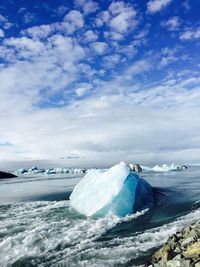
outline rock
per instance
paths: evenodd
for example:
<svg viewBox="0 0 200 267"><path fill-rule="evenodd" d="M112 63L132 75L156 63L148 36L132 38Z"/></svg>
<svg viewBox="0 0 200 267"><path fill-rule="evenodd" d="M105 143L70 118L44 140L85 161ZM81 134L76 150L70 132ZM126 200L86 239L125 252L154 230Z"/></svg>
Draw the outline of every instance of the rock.
<svg viewBox="0 0 200 267"><path fill-rule="evenodd" d="M191 267L190 263L191 264L190 260L171 260L167 262L166 265L168 267Z"/></svg>
<svg viewBox="0 0 200 267"><path fill-rule="evenodd" d="M187 169L189 168L185 165L182 165L182 169Z"/></svg>
<svg viewBox="0 0 200 267"><path fill-rule="evenodd" d="M2 171L0 171L0 179L12 178L17 177L17 176L11 173L6 172Z"/></svg>
<svg viewBox="0 0 200 267"><path fill-rule="evenodd" d="M184 247L186 247L190 244L195 241L195 237L194 236L190 236L188 237L182 241L181 245Z"/></svg>
<svg viewBox="0 0 200 267"><path fill-rule="evenodd" d="M141 172L142 171L142 167L138 164L135 164L134 168L135 170L135 172Z"/></svg>
<svg viewBox="0 0 200 267"><path fill-rule="evenodd" d="M182 259L182 255L181 254L177 254L173 259L174 260L178 260Z"/></svg>
<svg viewBox="0 0 200 267"><path fill-rule="evenodd" d="M200 258L200 241L199 241L197 242L196 242L192 244L187 247L186 251L183 252L183 254L184 256L189 258L193 258L194 260Z"/></svg>
<svg viewBox="0 0 200 267"><path fill-rule="evenodd" d="M170 237L165 245L157 251L153 255L149 264L151 264L155 267L200 267L200 220L194 224L190 226L183 229Z"/></svg>
<svg viewBox="0 0 200 267"><path fill-rule="evenodd" d="M172 249L171 244L168 243L154 254L152 259L152 263L158 263L159 261L164 262L165 262L175 257L176 255L176 254Z"/></svg>
<svg viewBox="0 0 200 267"><path fill-rule="evenodd" d="M141 172L142 171L142 167L138 164L132 165L134 164L130 164L129 166L131 171L137 172Z"/></svg>
<svg viewBox="0 0 200 267"><path fill-rule="evenodd" d="M174 250L174 252L179 253L181 253L181 251L180 247L176 247Z"/></svg>

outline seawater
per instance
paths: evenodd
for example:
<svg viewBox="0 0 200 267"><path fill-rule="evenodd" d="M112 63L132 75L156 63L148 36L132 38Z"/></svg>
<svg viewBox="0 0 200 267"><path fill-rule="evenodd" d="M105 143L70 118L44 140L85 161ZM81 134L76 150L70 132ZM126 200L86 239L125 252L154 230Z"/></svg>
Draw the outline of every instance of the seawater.
<svg viewBox="0 0 200 267"><path fill-rule="evenodd" d="M139 174L153 186L156 199L156 204L155 208L121 218L114 216L109 216L102 218L87 218L70 209L69 204L69 195L82 176L78 175L38 175L26 175L12 179L0 181L0 266L67 266L71 267L88 266L94 266L98 267L105 266L136 266L146 261L153 251L163 244L170 235L200 218L200 167L189 167L187 170L163 173L143 172Z"/></svg>

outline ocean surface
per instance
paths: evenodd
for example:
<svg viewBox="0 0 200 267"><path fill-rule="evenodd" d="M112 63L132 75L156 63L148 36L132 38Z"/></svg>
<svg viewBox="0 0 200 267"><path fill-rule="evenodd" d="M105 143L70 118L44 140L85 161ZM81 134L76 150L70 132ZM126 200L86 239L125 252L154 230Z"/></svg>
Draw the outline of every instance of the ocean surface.
<svg viewBox="0 0 200 267"><path fill-rule="evenodd" d="M67 266L71 267L88 266L99 267L118 266L137 266L146 261L153 251L165 242L168 237L178 230L200 219L200 167L190 167L186 170L161 173L149 171L143 172L139 175L144 178L153 186L156 199L156 204L155 208L122 218L111 216L100 218L87 218L78 214L69 207L69 196L74 187L83 177L79 174L53 174L49 175L43 174L22 175L14 179L0 180L0 266Z"/></svg>

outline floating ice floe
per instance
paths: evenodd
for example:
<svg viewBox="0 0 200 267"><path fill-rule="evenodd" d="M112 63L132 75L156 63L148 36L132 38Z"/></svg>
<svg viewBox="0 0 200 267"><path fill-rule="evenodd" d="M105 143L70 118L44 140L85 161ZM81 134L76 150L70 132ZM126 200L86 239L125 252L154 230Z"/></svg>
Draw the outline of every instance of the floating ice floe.
<svg viewBox="0 0 200 267"><path fill-rule="evenodd" d="M134 212L153 207L154 203L154 199L152 189L150 185L145 180L141 178L135 173L131 173L129 169L124 162L122 162L105 171L99 170L95 170L88 172L85 176L75 187L70 197L70 203L71 207L80 213L87 216L103 216L109 214L113 214L119 216L125 216Z"/></svg>
<svg viewBox="0 0 200 267"><path fill-rule="evenodd" d="M155 167L140 166L143 168L141 169L147 171L162 172L177 171L184 170L182 169L187 169L187 167L183 165L182 166L178 165L177 165L173 163L173 164L170 165L164 164L160 166L158 165L153 166Z"/></svg>
<svg viewBox="0 0 200 267"><path fill-rule="evenodd" d="M35 167L33 167L29 169L23 169L25 168L19 169L14 173L21 174L36 174L40 173L49 174L64 174L68 173L73 174L81 174L86 172L86 170L85 169L75 168L46 168L48 169L42 168L42 169Z"/></svg>

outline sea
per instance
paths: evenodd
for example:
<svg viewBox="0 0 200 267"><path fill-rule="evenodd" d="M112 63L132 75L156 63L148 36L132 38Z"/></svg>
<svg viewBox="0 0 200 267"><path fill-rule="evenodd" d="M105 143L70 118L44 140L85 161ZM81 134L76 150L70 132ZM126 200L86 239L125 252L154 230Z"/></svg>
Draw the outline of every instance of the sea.
<svg viewBox="0 0 200 267"><path fill-rule="evenodd" d="M122 218L111 215L99 218L86 218L70 208L69 197L74 187L82 178L84 174L26 174L12 179L0 180L0 263L1 267L58 266L77 267L81 266L88 267L122 267L137 266L148 261L153 252L166 242L169 236L184 227L200 219L200 166L189 166L184 170L163 172L145 171L138 174L151 184L155 195L156 203L154 208L126 216Z"/></svg>

